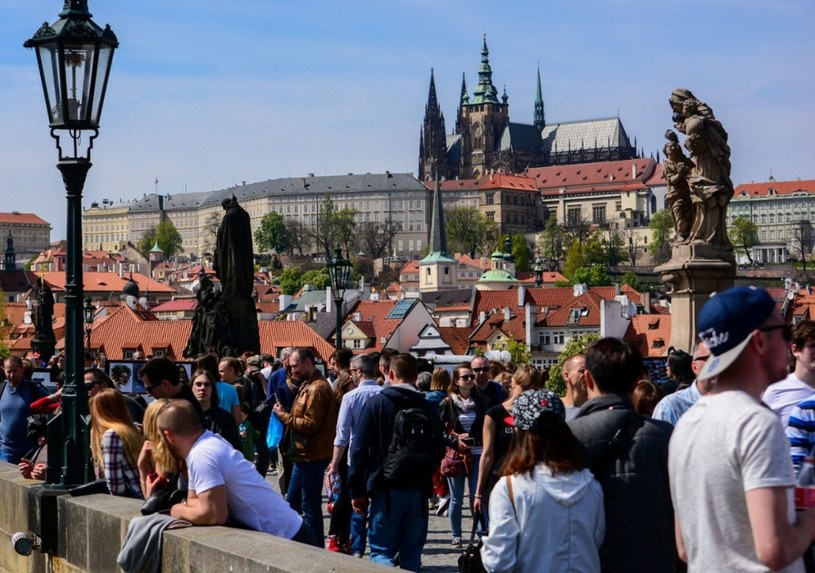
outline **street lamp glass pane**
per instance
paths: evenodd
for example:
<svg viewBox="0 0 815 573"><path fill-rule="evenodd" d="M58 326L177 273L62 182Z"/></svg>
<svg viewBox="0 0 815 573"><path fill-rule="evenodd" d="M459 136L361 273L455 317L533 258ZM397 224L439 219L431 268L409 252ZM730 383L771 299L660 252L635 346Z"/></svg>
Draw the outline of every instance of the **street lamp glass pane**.
<svg viewBox="0 0 815 573"><path fill-rule="evenodd" d="M106 91L109 74L111 67L113 52L113 47L103 43L99 48L96 64L96 69L94 75L96 84L93 89L90 121L93 125L98 126L100 118L104 95Z"/></svg>
<svg viewBox="0 0 815 573"><path fill-rule="evenodd" d="M49 124L57 123L57 118L61 116L61 109L57 102L60 101L60 69L57 46L56 43L46 43L38 46L36 50L46 102L47 112L49 116Z"/></svg>

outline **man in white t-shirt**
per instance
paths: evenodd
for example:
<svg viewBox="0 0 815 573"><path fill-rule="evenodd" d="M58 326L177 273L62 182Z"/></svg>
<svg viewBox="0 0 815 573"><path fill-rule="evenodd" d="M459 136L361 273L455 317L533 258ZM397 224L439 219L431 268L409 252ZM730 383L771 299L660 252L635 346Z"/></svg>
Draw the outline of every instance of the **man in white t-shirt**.
<svg viewBox="0 0 815 573"><path fill-rule="evenodd" d="M795 406L815 394L815 320L803 320L793 329L791 351L795 359L795 370L782 380L769 386L762 396L762 401L781 417L783 427L787 427L790 413Z"/></svg>
<svg viewBox="0 0 815 573"><path fill-rule="evenodd" d="M704 306L697 319L700 336L712 354L697 377L704 379L717 378L710 394L703 396L679 419L670 441L669 468L671 495L675 509L677 548L681 557L689 563L689 571L720 572L756 572L769 570L804 573L801 557L815 539L815 508L796 514L793 503L794 480L788 445L779 418L761 404L760 395L772 381L781 378L786 370L790 335L788 325L775 309L775 303L765 290L753 287L736 287L714 295Z"/></svg>
<svg viewBox="0 0 815 573"><path fill-rule="evenodd" d="M159 414L157 425L171 452L186 461L189 481L187 500L171 507L171 516L199 525L223 525L230 521L251 529L312 545L316 544L310 529L304 525L303 520L289 505L259 474L243 455L219 436L203 428L196 412L187 401L173 399Z"/></svg>

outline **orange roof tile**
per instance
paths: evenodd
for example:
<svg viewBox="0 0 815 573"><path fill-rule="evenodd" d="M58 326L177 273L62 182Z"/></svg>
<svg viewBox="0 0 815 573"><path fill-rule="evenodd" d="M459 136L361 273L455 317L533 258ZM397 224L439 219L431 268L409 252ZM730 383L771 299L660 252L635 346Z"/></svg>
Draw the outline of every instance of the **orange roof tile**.
<svg viewBox="0 0 815 573"><path fill-rule="evenodd" d="M806 194L815 193L815 180L795 180L791 181L774 181L755 183L741 184L736 187L732 200L742 200L757 196L768 196L771 189L775 190L777 195L790 195L796 193L802 193Z"/></svg>
<svg viewBox="0 0 815 573"><path fill-rule="evenodd" d="M189 311L194 311L197 307L197 298L181 298L163 302L151 308L152 312L166 312Z"/></svg>
<svg viewBox="0 0 815 573"><path fill-rule="evenodd" d="M50 224L37 215L32 213L23 213L14 211L16 212L0 212L0 224L20 224L31 225L46 226L50 227Z"/></svg>
<svg viewBox="0 0 815 573"><path fill-rule="evenodd" d="M654 159L649 158L581 164L552 166L528 169L527 174L536 179L537 186L543 196L554 195L559 195L561 188L566 188L566 194L600 191L610 187L617 189L625 185L641 185L652 178L657 164Z"/></svg>
<svg viewBox="0 0 815 573"><path fill-rule="evenodd" d="M129 279L129 275L122 279L116 272L83 272L83 279L84 291L88 293L106 294L113 292L121 292L125 284ZM132 273L133 279L138 284L141 293L149 292L154 294L158 293L165 294L174 294L176 290L165 284L160 283L140 273ZM66 276L65 272L47 271L42 274L54 291L64 291Z"/></svg>
<svg viewBox="0 0 815 573"><path fill-rule="evenodd" d="M471 330L470 328L448 327L438 327L438 330L443 341L448 344L455 355L466 355L469 348L469 337Z"/></svg>
<svg viewBox="0 0 815 573"><path fill-rule="evenodd" d="M656 357L665 356L670 343L671 331L671 316L667 314L640 314L632 317L625 335L624 340L638 345L639 350L644 357Z"/></svg>
<svg viewBox="0 0 815 573"><path fill-rule="evenodd" d="M312 347L317 356L326 362L336 348L330 343L321 337L304 322L300 321L260 320L259 329L261 352L277 356L282 349L288 346L299 347Z"/></svg>
<svg viewBox="0 0 815 573"><path fill-rule="evenodd" d="M563 327L571 325L578 326L586 326L599 327L601 322L600 309L600 304L601 298L597 293L589 292L579 296L560 308L549 313L545 318L541 326L554 327ZM572 309L582 309L580 316L575 320L572 316Z"/></svg>

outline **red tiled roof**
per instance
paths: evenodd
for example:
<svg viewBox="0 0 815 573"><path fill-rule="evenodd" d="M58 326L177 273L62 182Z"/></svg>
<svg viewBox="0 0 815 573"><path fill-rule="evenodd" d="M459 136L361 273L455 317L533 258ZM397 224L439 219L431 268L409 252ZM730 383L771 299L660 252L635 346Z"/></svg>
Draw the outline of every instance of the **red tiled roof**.
<svg viewBox="0 0 815 573"><path fill-rule="evenodd" d="M438 330L443 341L448 344L455 355L466 355L469 348L469 337L471 330L470 328L448 327L438 327Z"/></svg>
<svg viewBox="0 0 815 573"><path fill-rule="evenodd" d="M638 345L639 350L644 357L656 357L665 356L670 343L671 331L671 316L666 314L640 314L632 317L625 335L624 340Z"/></svg>
<svg viewBox="0 0 815 573"><path fill-rule="evenodd" d="M542 326L553 327L562 327L570 325L599 327L601 322L600 311L600 304L601 298L597 293L589 292L573 299L567 304L560 308L549 313L545 318ZM573 309L586 309L585 317L581 311L580 317L576 321L571 317Z"/></svg>
<svg viewBox="0 0 815 573"><path fill-rule="evenodd" d="M18 270L16 271L0 271L0 288L7 294L27 292L30 288L39 278L37 274L30 271Z"/></svg>
<svg viewBox="0 0 815 573"><path fill-rule="evenodd" d="M742 184L738 185L735 189L733 200L746 199L756 196L769 196L771 188L775 190L776 194L781 195L788 195L796 193L815 193L815 180L795 180L791 181L773 181L756 183Z"/></svg>
<svg viewBox="0 0 815 573"><path fill-rule="evenodd" d="M0 212L0 224L21 224L46 226L50 227L50 224L37 215L32 213L10 212Z"/></svg>
<svg viewBox="0 0 815 573"><path fill-rule="evenodd" d="M125 284L129 279L129 275L122 279L116 272L83 272L83 279L84 291L88 293L107 294L113 292L121 292ZM171 294L177 291L165 284L156 281L140 273L132 273L133 279L138 285L141 293L152 293ZM66 272L48 271L42 274L54 291L65 291Z"/></svg>
<svg viewBox="0 0 815 573"><path fill-rule="evenodd" d="M94 322L91 338L91 346L95 349L103 348L111 360L123 359L123 348L140 348L149 354L153 348L167 348L171 358L180 359L191 332L192 320L163 320L145 319L125 305L113 308L108 315ZM281 349L287 346L300 346L311 347L320 358L326 361L334 350L333 346L322 338L302 321L272 321L262 320L258 322L261 352L277 355Z"/></svg>
<svg viewBox="0 0 815 573"><path fill-rule="evenodd" d="M371 352L380 351L385 345L395 330L401 323L403 319L387 319L385 318L396 305L399 301L389 300L380 300L376 301L369 300L365 301L359 301L351 310L345 320L352 319L358 312L360 316L360 321L353 321L357 324L366 322L370 323L373 330L373 345L365 349L366 352ZM384 337L385 343L381 342Z"/></svg>
<svg viewBox="0 0 815 573"><path fill-rule="evenodd" d="M529 177L525 175L516 175L504 173L496 173L498 174L487 175L483 176L479 181L478 185L480 189L493 189L500 190L504 189L511 190L537 191L536 181L534 177Z"/></svg>
<svg viewBox="0 0 815 573"><path fill-rule="evenodd" d="M197 298L181 298L164 302L150 309L154 312L166 312L189 311L194 311L197 307Z"/></svg>
<svg viewBox="0 0 815 573"><path fill-rule="evenodd" d="M525 321L523 313L510 312L510 319L506 320L503 312L499 312L489 316L485 321L474 330L469 339L474 343L483 344L497 330L501 332L507 336L516 340L525 340Z"/></svg>
<svg viewBox="0 0 815 573"><path fill-rule="evenodd" d="M536 178L538 188L543 196L560 194L560 188L566 188L566 194L581 192L601 191L607 188L618 189L622 186L635 184L640 186L651 178L657 165L655 159L649 158L594 163L530 168L527 172L529 176Z"/></svg>

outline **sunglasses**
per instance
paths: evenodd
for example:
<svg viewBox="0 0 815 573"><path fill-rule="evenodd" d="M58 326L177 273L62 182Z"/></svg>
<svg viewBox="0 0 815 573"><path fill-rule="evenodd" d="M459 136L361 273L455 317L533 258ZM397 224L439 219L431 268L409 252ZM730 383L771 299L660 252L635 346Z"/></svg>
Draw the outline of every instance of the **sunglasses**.
<svg viewBox="0 0 815 573"><path fill-rule="evenodd" d="M487 372L489 371L489 367L481 367L479 368L473 368L473 371L476 372Z"/></svg>
<svg viewBox="0 0 815 573"><path fill-rule="evenodd" d="M195 387L204 388L213 386L211 382L206 381L204 382L194 382L193 385Z"/></svg>
<svg viewBox="0 0 815 573"><path fill-rule="evenodd" d="M781 333L784 340L789 343L792 339L792 328L790 324L785 322L777 325L760 328L756 329L763 332L769 332L780 329L782 331Z"/></svg>
<svg viewBox="0 0 815 573"><path fill-rule="evenodd" d="M469 380L471 381L475 379L475 375L471 374L467 374L469 375L463 375L458 378L461 380Z"/></svg>

